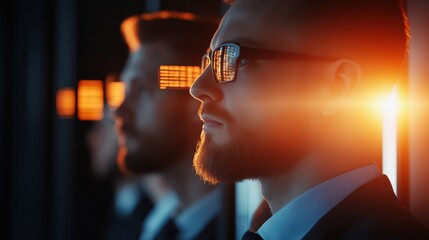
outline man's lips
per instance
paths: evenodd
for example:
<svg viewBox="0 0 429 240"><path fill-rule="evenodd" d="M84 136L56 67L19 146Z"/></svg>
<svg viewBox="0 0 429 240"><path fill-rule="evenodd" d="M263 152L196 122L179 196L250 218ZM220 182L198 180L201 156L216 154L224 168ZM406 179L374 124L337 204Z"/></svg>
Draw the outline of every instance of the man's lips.
<svg viewBox="0 0 429 240"><path fill-rule="evenodd" d="M203 113L200 117L203 122L204 122L203 129L213 128L218 127L220 127L224 125L220 120L215 117L212 116L208 114Z"/></svg>

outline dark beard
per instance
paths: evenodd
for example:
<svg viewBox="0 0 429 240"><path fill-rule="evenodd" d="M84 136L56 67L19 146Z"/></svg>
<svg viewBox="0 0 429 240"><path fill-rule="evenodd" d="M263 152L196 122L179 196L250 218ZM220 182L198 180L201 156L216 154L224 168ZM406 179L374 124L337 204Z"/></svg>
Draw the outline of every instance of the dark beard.
<svg viewBox="0 0 429 240"><path fill-rule="evenodd" d="M179 144L176 146L167 146L160 144L151 144L144 147L140 147L139 151L132 153L134 154L128 153L126 155L124 161L127 171L136 174L143 174L154 173L159 172L173 165L182 159L183 152L185 148L184 146Z"/></svg>
<svg viewBox="0 0 429 240"><path fill-rule="evenodd" d="M201 128L195 128L201 126L193 126L193 128L184 126L180 128L179 127L173 128L169 131L171 133L170 136L140 136L139 146L140 144L139 150L132 152L127 152L123 157L122 169L129 173L138 174L156 173L164 170L186 159L186 155L194 149L197 141L197 132ZM118 158L118 164L121 165L120 163L121 159ZM189 162L191 160L192 154L188 160Z"/></svg>
<svg viewBox="0 0 429 240"><path fill-rule="evenodd" d="M197 174L205 181L212 184L217 184L221 182L230 183L245 180L277 175L284 173L295 165L302 155L302 149L284 149L291 145L286 142L276 141L273 139L269 140L261 134L246 134L247 136L240 137L236 136L230 143L220 146L216 146L211 137L202 132L200 140L198 144L193 163Z"/></svg>

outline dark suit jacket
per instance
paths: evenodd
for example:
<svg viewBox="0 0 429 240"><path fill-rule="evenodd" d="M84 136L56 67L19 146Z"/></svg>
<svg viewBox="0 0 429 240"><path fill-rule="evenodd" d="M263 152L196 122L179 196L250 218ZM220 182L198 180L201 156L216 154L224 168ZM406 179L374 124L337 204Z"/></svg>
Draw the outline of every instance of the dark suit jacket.
<svg viewBox="0 0 429 240"><path fill-rule="evenodd" d="M217 216L211 220L197 236L194 240L218 240L222 239L220 237L221 235L219 231L221 230L220 222L220 218L221 217Z"/></svg>
<svg viewBox="0 0 429 240"><path fill-rule="evenodd" d="M401 206L393 192L391 185L387 177L382 175L359 188L341 202L333 209L321 218L311 230L307 233L303 239L365 239L424 239L429 240L429 233L405 208Z"/></svg>
<svg viewBox="0 0 429 240"><path fill-rule="evenodd" d="M142 229L142 225L144 220L147 216L153 206L152 202L144 192L143 195L138 204L134 210L129 216L123 217L116 215L113 209L112 210L106 230L105 235L105 240L120 240L124 239L129 240L138 240L140 236Z"/></svg>
<svg viewBox="0 0 429 240"><path fill-rule="evenodd" d="M215 216L202 230L195 238L188 240L221 240L220 235L221 237L220 230L220 220L219 216ZM175 227L171 227L172 221L169 221L161 230L159 234L155 237L155 240L175 240L176 238L171 236L175 230L171 229Z"/></svg>

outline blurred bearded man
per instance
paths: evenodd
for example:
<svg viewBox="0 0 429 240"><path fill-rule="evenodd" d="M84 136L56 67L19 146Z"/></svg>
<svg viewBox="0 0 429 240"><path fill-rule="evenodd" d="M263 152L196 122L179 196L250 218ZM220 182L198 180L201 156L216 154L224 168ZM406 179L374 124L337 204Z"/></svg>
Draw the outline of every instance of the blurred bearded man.
<svg viewBox="0 0 429 240"><path fill-rule="evenodd" d="M201 127L201 123L195 113L199 106L188 93L190 84L198 75L201 55L206 49L206 45L215 31L218 21L198 16L190 13L168 12L158 12L131 17L123 22L122 28L130 50L129 56L121 77L126 84L126 98L116 112L116 121L123 157L118 163L125 172L148 175L158 174L165 185L172 189L175 195L167 194L155 200L155 206L144 222L140 239L218 239L220 235L218 229L221 198L221 191L203 183L192 170L192 160ZM156 195L162 186L147 186L148 192ZM166 82L161 78L166 75Z"/></svg>

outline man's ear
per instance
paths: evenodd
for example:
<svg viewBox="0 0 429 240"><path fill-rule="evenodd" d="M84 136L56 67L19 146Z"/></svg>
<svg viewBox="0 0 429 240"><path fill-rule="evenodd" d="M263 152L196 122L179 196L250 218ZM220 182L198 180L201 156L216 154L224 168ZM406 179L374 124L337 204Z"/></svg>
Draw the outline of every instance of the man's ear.
<svg viewBox="0 0 429 240"><path fill-rule="evenodd" d="M329 71L328 76L330 80L328 84L327 89L323 94L323 104L321 110L322 115L327 116L334 114L339 111L348 102L350 97L355 89L361 77L361 70L360 65L353 61L344 59L341 59L333 63Z"/></svg>

